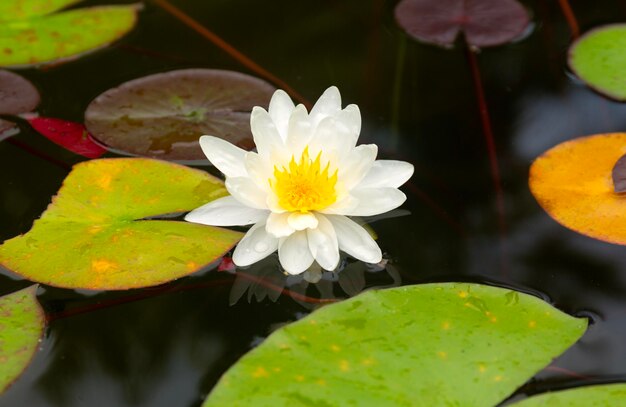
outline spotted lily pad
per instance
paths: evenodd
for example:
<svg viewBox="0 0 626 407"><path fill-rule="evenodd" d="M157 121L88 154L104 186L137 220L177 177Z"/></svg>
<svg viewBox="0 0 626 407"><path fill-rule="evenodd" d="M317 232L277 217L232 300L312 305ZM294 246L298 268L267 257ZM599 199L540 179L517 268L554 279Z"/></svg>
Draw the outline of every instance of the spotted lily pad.
<svg viewBox="0 0 626 407"><path fill-rule="evenodd" d="M623 68L626 63L626 24L614 24L605 26L589 31L572 44L569 51L569 66L579 77L591 87L602 94L621 101L626 100L626 79L623 73Z"/></svg>
<svg viewBox="0 0 626 407"><path fill-rule="evenodd" d="M44 314L35 296L37 286L33 286L26 289L0 297L0 394L24 371L35 353L40 339L43 333L45 322Z"/></svg>
<svg viewBox="0 0 626 407"><path fill-rule="evenodd" d="M477 47L486 47L504 44L510 42L522 34L529 24L529 17L524 7L517 0L401 0L395 8L395 17L398 24L413 38L420 41L447 47L451 47L460 33L463 33L468 44Z"/></svg>
<svg viewBox="0 0 626 407"><path fill-rule="evenodd" d="M7 115L15 115L30 112L36 108L40 101L40 96L38 90L27 80L21 76L6 70L0 70L0 114ZM12 134L14 129L16 128L16 124L7 120L0 119L0 138Z"/></svg>
<svg viewBox="0 0 626 407"><path fill-rule="evenodd" d="M251 109L255 106L267 106L275 88L260 79L236 72L204 69L188 69L156 74L130 81L116 88L107 91L95 99L88 107L85 114L85 122L88 129L95 138L115 152L178 161L206 160L197 140L201 135L208 134L223 138L245 149L254 148L249 122Z"/></svg>
<svg viewBox="0 0 626 407"><path fill-rule="evenodd" d="M116 6L104 6L70 10L57 13L42 15L74 2L70 1L51 0L39 1L41 7L34 1L17 1L16 5L0 5L0 10L8 7L8 14L0 14L0 66L11 67L25 67L71 59L90 51L103 47L120 38L133 28L137 19L137 9L136 5Z"/></svg>
<svg viewBox="0 0 626 407"><path fill-rule="evenodd" d="M315 406L341 406L358 405L364 400L371 406L462 406L492 406L501 401L575 342L585 332L587 320L570 317L534 296L504 289L475 284L453 283L439 283L370 291L343 302L323 307L308 316L273 333L259 346L243 357L222 377L206 401L203 407L236 405L255 406L308 405Z"/></svg>
<svg viewBox="0 0 626 407"><path fill-rule="evenodd" d="M151 159L127 158L91 160L76 165L65 181L52 203L28 233L6 241L0 248L0 263L27 279L59 287L111 290L150 286L166 282L192 273L217 260L240 239L241 233L181 221L144 219L160 215L188 211L214 199L227 195L222 182L204 172L175 164Z"/></svg>
<svg viewBox="0 0 626 407"><path fill-rule="evenodd" d="M600 385L588 386L567 390L552 392L535 396L513 404L511 406L520 407L538 407L542 406L559 407L598 407L621 406L626 405L626 384L609 384L605 385Z"/></svg>
<svg viewBox="0 0 626 407"><path fill-rule="evenodd" d="M10 1L4 1L0 2L0 21L21 20L34 17L46 15L83 0L12 0Z"/></svg>
<svg viewBox="0 0 626 407"><path fill-rule="evenodd" d="M582 234L611 243L626 245L626 196L616 192L613 177L613 170L617 162L626 152L626 133L611 133L579 138L562 143L549 150L535 160L530 169L529 183L531 191L538 202L551 217L564 226Z"/></svg>

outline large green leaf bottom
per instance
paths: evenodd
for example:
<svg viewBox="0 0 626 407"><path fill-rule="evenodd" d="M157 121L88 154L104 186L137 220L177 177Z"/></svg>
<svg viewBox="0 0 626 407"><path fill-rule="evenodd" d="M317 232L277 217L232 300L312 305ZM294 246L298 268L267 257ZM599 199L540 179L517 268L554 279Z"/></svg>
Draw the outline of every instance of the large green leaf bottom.
<svg viewBox="0 0 626 407"><path fill-rule="evenodd" d="M615 24L601 27L588 32L572 44L569 53L569 64L571 68L580 78L597 91L617 100L626 100L626 77L623 72L626 61L626 24Z"/></svg>
<svg viewBox="0 0 626 407"><path fill-rule="evenodd" d="M203 406L415 406L493 406L501 401L575 342L586 331L587 321L571 317L533 296L505 289L467 283L439 283L370 291L343 302L323 307L304 318L275 332L226 372Z"/></svg>
<svg viewBox="0 0 626 407"><path fill-rule="evenodd" d="M37 349L38 344L43 332L45 324L44 314L35 296L37 286L32 286L26 289L4 296L0 298L0 394L4 391L23 371L29 363Z"/></svg>
<svg viewBox="0 0 626 407"><path fill-rule="evenodd" d="M77 1L67 0L2 0L0 7L0 66L15 67L38 65L76 57L87 52L103 47L120 38L133 28L137 19L137 9L136 5L116 6L105 6L71 10L52 14L47 14Z"/></svg>
<svg viewBox="0 0 626 407"><path fill-rule="evenodd" d="M91 160L76 165L66 179L52 203L28 233L6 241L0 248L0 263L27 279L60 287L110 290L149 286L166 282L194 272L219 258L241 238L241 233L229 230L174 220L141 220L147 217L187 211L227 194L222 182L204 172L168 162L141 158Z"/></svg>
<svg viewBox="0 0 626 407"><path fill-rule="evenodd" d="M512 405L516 407L537 407L541 406L560 407L609 407L626 406L626 384L609 384L607 385L598 385L582 387L573 389L548 393L532 397Z"/></svg>

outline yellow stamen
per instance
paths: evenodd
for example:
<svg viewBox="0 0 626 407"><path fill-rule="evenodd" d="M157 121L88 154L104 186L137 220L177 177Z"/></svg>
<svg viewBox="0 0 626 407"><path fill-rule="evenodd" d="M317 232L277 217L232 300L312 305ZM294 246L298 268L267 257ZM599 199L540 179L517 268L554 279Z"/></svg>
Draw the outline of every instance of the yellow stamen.
<svg viewBox="0 0 626 407"><path fill-rule="evenodd" d="M321 170L321 151L314 160L311 160L307 146L302 153L298 163L293 156L287 167L280 169L275 165L274 170L274 179L269 180L270 185L276 194L280 206L284 209L291 212L297 211L305 213L324 209L336 201L337 170L331 177L329 173L330 162L326 164L325 168Z"/></svg>

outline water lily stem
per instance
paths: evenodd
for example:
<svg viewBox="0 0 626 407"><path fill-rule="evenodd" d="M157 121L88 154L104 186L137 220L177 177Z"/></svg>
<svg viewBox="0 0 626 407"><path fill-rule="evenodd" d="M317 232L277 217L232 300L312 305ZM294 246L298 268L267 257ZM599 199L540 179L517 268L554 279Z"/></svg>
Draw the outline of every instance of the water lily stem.
<svg viewBox="0 0 626 407"><path fill-rule="evenodd" d="M481 78L478 62L474 51L467 44L466 52L470 67L476 95L478 102L480 116L489 158L491 176L493 185L496 195L496 206L498 218L498 224L500 235L500 245L502 270L506 273L506 251L506 231L507 229L505 217L505 213L504 195L498 161L496 146L489 113Z"/></svg>
<svg viewBox="0 0 626 407"><path fill-rule="evenodd" d="M287 92L293 97L305 105L309 110L312 106L310 102L285 82L261 66L227 42L181 10L173 5L168 0L153 0L154 3L189 27L221 49L252 71L273 83Z"/></svg>
<svg viewBox="0 0 626 407"><path fill-rule="evenodd" d="M571 32L572 39L577 39L580 35L580 31L579 26L577 20L569 3L569 0L559 0L559 4L569 27Z"/></svg>

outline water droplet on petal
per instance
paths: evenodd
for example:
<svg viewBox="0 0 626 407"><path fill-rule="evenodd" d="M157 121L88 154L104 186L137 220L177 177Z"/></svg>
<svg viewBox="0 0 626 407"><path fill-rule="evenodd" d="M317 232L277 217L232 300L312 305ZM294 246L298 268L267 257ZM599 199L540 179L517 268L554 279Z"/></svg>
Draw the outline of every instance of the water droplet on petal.
<svg viewBox="0 0 626 407"><path fill-rule="evenodd" d="M257 242L254 247L255 251L259 252L259 253L267 251L269 247L267 243L263 241L259 241L261 242Z"/></svg>

